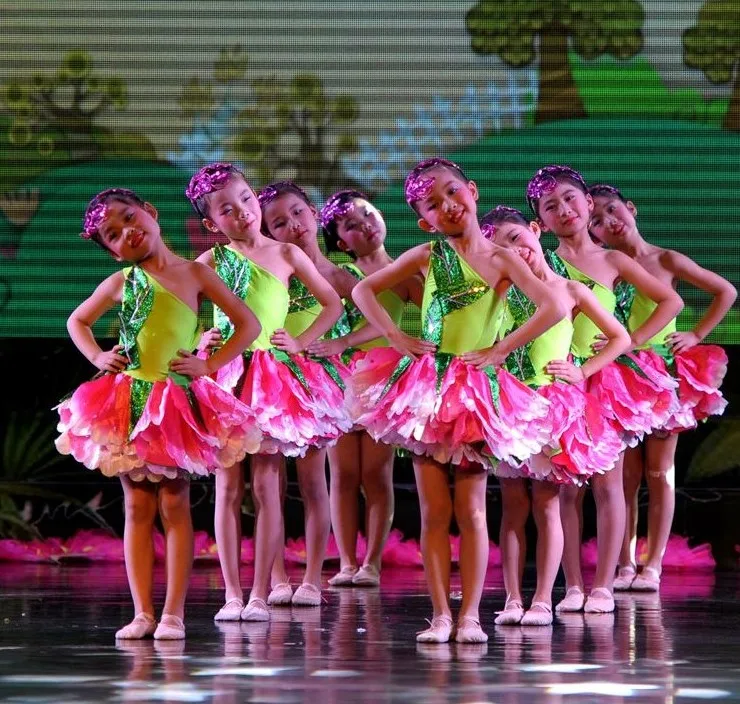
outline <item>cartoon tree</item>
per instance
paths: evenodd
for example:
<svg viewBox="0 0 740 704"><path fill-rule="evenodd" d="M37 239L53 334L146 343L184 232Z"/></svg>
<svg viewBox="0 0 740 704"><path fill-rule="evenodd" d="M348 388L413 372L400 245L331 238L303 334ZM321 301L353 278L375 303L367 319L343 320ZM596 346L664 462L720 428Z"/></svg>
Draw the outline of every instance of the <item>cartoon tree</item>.
<svg viewBox="0 0 740 704"><path fill-rule="evenodd" d="M238 120L239 130L234 142L234 148L239 157L254 167L260 180L266 182L284 174L306 187L313 186L325 194L347 183L341 158L357 150L357 140L348 128L357 118L358 111L355 99L348 95L340 95L333 99L327 96L321 79L314 74L297 74L288 84L271 77L257 79L252 82L253 104L241 112Z"/></svg>
<svg viewBox="0 0 740 704"><path fill-rule="evenodd" d="M712 83L718 84L727 83L734 79L730 101L723 125L726 129L740 132L740 0L707 0L699 11L696 24L683 33L684 60L687 66L700 69Z"/></svg>
<svg viewBox="0 0 740 704"><path fill-rule="evenodd" d="M568 56L569 48L585 59L592 59L607 53L624 60L638 53L642 46L643 9L640 3L634 0L480 0L467 13L466 26L471 38L471 47L474 52L485 55L495 54L512 67L520 68L531 64L539 53L539 93L535 122L540 123L553 120L584 117L586 113L571 71Z"/></svg>
<svg viewBox="0 0 740 704"><path fill-rule="evenodd" d="M90 54L83 50L72 50L65 55L60 67L54 75L36 73L29 82L14 78L6 83L4 94L5 104L13 118L7 138L13 144L26 143L35 138L39 140L39 149L50 153L58 148L64 151L70 160L95 158L103 149L107 132L96 123L109 110L123 110L127 104L127 91L124 81L117 77L105 78L94 72Z"/></svg>

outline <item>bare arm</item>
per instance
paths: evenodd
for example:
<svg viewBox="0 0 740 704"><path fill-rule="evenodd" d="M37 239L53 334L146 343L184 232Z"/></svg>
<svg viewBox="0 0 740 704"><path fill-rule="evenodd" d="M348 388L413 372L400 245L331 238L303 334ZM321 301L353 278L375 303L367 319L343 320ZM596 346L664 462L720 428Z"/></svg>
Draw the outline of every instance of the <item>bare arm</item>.
<svg viewBox="0 0 740 704"><path fill-rule="evenodd" d="M317 317L305 331L295 338L283 329L276 331L271 340L278 348L293 353L300 352L331 328L341 314L343 309L341 300L334 289L319 272L306 254L297 247L287 244L286 257L293 267L293 274L302 282L321 305L321 310Z"/></svg>
<svg viewBox="0 0 740 704"><path fill-rule="evenodd" d="M574 292L575 301L580 312L593 321L606 337L606 345L586 361L581 368L584 378L590 377L632 347L629 333L619 322L616 317L603 308L594 294L584 285L573 281L575 285L570 288Z"/></svg>
<svg viewBox="0 0 740 704"><path fill-rule="evenodd" d="M504 337L497 345L498 350L506 356L519 347L540 336L564 317L568 312L563 304L552 296L545 284L534 276L529 268L518 256L506 251L497 252L496 256L502 259L502 268L506 278L519 288L537 307L536 312L527 322L515 331Z"/></svg>
<svg viewBox="0 0 740 704"><path fill-rule="evenodd" d="M687 282L699 289L711 294L713 298L711 303L697 324L692 332L694 340L686 339L687 333L675 333L669 336L669 341L676 351L700 342L707 337L720 322L731 308L737 297L737 291L731 283L719 275L700 266L688 257L675 251L668 251L661 259L661 264L673 274L674 278Z"/></svg>
<svg viewBox="0 0 740 704"><path fill-rule="evenodd" d="M323 263L317 267L319 272L331 285L341 298L351 298L351 294L354 287L357 283L358 279L345 269L336 265L327 258Z"/></svg>
<svg viewBox="0 0 740 704"><path fill-rule="evenodd" d="M117 345L110 351L104 352L95 340L92 330L93 324L109 310L121 302L124 279L123 271L119 271L105 279L96 289L93 294L77 307L70 316L67 322L67 328L72 341L82 354L101 371L119 372L124 370L128 362L127 358L119 352L124 349L121 345Z"/></svg>
<svg viewBox="0 0 740 704"><path fill-rule="evenodd" d="M609 255L618 272L620 278L634 285L639 292L656 303L657 307L644 323L631 333L633 347L639 347L656 334L678 315L683 307L683 302L679 295L669 286L663 283L649 273L645 269L623 253L616 251L610 251Z"/></svg>
<svg viewBox="0 0 740 704"><path fill-rule="evenodd" d="M371 325L397 349L404 354L414 357L421 354L434 351L435 347L433 343L412 338L404 333L397 327L388 313L377 300L377 295L383 291L391 289L411 277L424 271L428 264L430 253L430 244L424 244L407 251L392 263L357 283L352 292L352 297L358 307Z"/></svg>
<svg viewBox="0 0 740 704"><path fill-rule="evenodd" d="M234 327L234 332L226 342L206 360L199 359L186 350L179 350L180 358L172 361L170 367L173 371L192 377L213 373L236 357L254 341L261 331L261 325L250 309L234 294L228 288L214 272L206 266L196 262L191 270L200 287L200 293L224 311Z"/></svg>

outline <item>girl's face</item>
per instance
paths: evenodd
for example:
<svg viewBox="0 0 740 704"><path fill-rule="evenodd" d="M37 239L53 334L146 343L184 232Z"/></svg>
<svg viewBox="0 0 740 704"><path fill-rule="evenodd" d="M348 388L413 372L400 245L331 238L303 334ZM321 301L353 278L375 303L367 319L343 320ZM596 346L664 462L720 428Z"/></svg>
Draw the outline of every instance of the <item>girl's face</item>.
<svg viewBox="0 0 740 704"><path fill-rule="evenodd" d="M98 227L99 236L102 243L118 261L139 262L151 257L160 241L160 229L157 220L157 211L151 204L147 203L143 206L112 199L105 203L105 214Z"/></svg>
<svg viewBox="0 0 740 704"><path fill-rule="evenodd" d="M354 198L353 203L353 208L345 215L338 217L336 221L337 229L337 234L340 240L340 245L347 251L351 251L358 257L366 256L383 246L386 235L386 225L380 212L369 202L361 198Z"/></svg>
<svg viewBox="0 0 740 704"><path fill-rule="evenodd" d="M540 241L541 229L535 221L528 227L517 223L505 222L496 225L493 242L502 247L513 251L519 255L527 264L531 268L543 259L544 255Z"/></svg>
<svg viewBox="0 0 740 704"><path fill-rule="evenodd" d="M208 205L208 217L203 220L204 226L212 232L221 232L231 240L242 240L249 236L259 235L261 225L262 213L256 195L246 181L240 176L234 174L223 188L206 196Z"/></svg>
<svg viewBox="0 0 740 704"><path fill-rule="evenodd" d="M294 193L288 192L279 196L266 205L263 211L263 219L267 230L273 238L280 242L294 244L302 248L310 241L315 241L317 237L318 226L316 209Z"/></svg>
<svg viewBox="0 0 740 704"><path fill-rule="evenodd" d="M594 205L589 228L591 232L599 241L612 248L618 248L633 231L636 227L636 208L631 201L624 202L617 197L597 196L594 200Z"/></svg>
<svg viewBox="0 0 740 704"><path fill-rule="evenodd" d="M437 232L453 237L462 235L471 223L478 224L476 216L478 193L476 184L472 181L465 182L454 172L440 165L421 174L422 179L433 179L429 194L416 203L417 211L421 217L418 222L420 228L427 232Z"/></svg>
<svg viewBox="0 0 740 704"><path fill-rule="evenodd" d="M551 231L558 237L570 237L586 230L589 224L593 203L591 196L585 193L569 181L560 181L552 192L544 195L538 203L538 218L542 225L544 231Z"/></svg>

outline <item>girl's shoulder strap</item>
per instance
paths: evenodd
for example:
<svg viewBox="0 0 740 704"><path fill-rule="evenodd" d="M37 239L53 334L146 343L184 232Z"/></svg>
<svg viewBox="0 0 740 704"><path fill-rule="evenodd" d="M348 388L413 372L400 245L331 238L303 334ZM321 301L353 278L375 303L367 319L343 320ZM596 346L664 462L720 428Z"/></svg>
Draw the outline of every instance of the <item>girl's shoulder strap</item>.
<svg viewBox="0 0 740 704"><path fill-rule="evenodd" d="M634 285L624 280L619 280L615 286L614 291L616 300L615 315L621 324L628 329L628 324L636 294L636 289Z"/></svg>
<svg viewBox="0 0 740 704"><path fill-rule="evenodd" d="M250 285L252 269L250 260L229 248L217 243L213 249L215 268L217 274L235 295L244 300Z"/></svg>
<svg viewBox="0 0 740 704"><path fill-rule="evenodd" d="M340 268L346 270L359 280L361 280L366 277L364 274L356 264L352 262L346 262L339 264Z"/></svg>
<svg viewBox="0 0 740 704"><path fill-rule="evenodd" d="M546 261L550 267L557 274L566 279L572 280L572 277L568 268L564 260L553 250L545 250L545 257Z"/></svg>

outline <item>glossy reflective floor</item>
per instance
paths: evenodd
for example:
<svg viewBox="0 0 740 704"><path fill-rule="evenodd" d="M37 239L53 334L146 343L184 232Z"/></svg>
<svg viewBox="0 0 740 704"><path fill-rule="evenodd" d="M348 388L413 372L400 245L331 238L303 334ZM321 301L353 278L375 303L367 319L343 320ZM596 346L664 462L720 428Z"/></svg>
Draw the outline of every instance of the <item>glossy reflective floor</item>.
<svg viewBox="0 0 740 704"><path fill-rule="evenodd" d="M491 639L487 645L417 645L413 637L430 615L421 569L384 571L382 589L326 590L326 603L319 609L275 608L270 624L216 624L210 619L220 605L220 575L215 565L197 567L193 576L187 616L187 642L114 642L113 632L132 617L123 566L27 565L0 563L0 702L263 702L277 703L412 702L444 703L523 702L645 702L740 701L740 574L665 575L661 595L619 594L617 615L558 617L554 626L545 628L493 627L494 611L504 605L500 570L490 571L481 616Z"/></svg>

